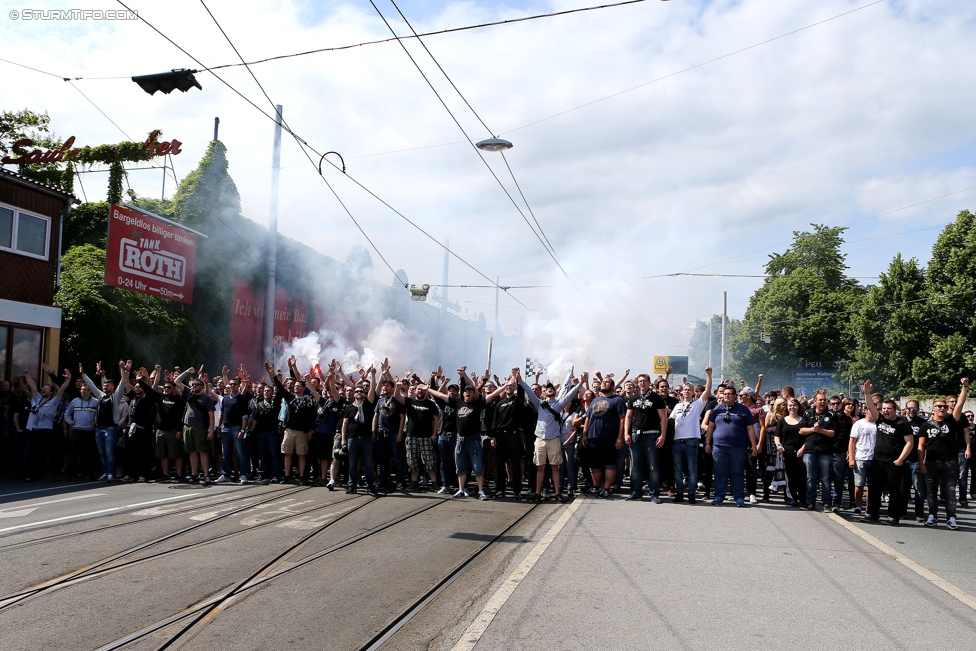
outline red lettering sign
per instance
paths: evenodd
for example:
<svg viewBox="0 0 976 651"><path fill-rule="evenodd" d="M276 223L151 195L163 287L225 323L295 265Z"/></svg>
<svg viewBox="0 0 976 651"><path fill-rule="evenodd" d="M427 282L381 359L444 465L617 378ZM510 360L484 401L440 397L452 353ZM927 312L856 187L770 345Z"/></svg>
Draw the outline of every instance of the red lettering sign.
<svg viewBox="0 0 976 651"><path fill-rule="evenodd" d="M55 163L73 160L77 155L77 150L71 148L77 138L73 136L66 140L60 149L44 151L37 149L30 151L24 148L33 146L33 141L27 138L16 141L12 146L12 151L15 156L5 156L0 160L1 164L24 164ZM154 130L144 144L144 146L152 156L177 155L181 153L181 141L174 139L168 142L156 142L160 130Z"/></svg>
<svg viewBox="0 0 976 651"><path fill-rule="evenodd" d="M105 284L185 303L192 304L193 288L193 276L196 248L196 235L171 223L155 219L120 206L111 205L110 210L106 261Z"/></svg>

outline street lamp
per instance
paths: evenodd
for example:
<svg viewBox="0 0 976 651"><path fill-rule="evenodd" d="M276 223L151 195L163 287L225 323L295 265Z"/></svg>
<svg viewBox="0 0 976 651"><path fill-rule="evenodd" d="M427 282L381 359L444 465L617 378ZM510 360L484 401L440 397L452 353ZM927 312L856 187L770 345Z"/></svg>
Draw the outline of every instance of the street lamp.
<svg viewBox="0 0 976 651"><path fill-rule="evenodd" d="M509 141L502 139L493 137L476 143L476 147L485 151L498 152L513 148L513 144Z"/></svg>

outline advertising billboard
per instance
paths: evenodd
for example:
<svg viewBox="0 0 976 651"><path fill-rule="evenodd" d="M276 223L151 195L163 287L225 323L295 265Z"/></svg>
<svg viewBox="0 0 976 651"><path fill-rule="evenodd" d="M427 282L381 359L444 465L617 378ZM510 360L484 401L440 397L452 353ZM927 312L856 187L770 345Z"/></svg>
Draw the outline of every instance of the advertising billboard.
<svg viewBox="0 0 976 651"><path fill-rule="evenodd" d="M110 209L106 259L105 284L188 304L193 303L193 275L198 234L165 219L152 217L128 208L112 204Z"/></svg>

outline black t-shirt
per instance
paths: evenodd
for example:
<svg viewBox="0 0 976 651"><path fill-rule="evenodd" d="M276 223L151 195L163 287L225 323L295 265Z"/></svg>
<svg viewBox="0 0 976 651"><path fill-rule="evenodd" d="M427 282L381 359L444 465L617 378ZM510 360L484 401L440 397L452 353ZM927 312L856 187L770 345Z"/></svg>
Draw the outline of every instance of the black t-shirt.
<svg viewBox="0 0 976 651"><path fill-rule="evenodd" d="M834 412L835 435L833 441L833 452L836 454L846 454L848 450L850 434L853 424L852 419L842 412Z"/></svg>
<svg viewBox="0 0 976 651"><path fill-rule="evenodd" d="M964 416L958 420L956 426L956 441L957 451L964 451L966 447L965 440L965 431L969 426L968 419ZM946 415L951 417L951 411Z"/></svg>
<svg viewBox="0 0 976 651"><path fill-rule="evenodd" d="M186 399L184 396L189 393L189 389L185 387L182 393L173 394L161 393L158 409L159 413L159 420L158 429L167 431L182 430L183 422L183 418L186 406Z"/></svg>
<svg viewBox="0 0 976 651"><path fill-rule="evenodd" d="M147 384L140 380L139 383L142 387L144 391L144 395L140 397L133 395L129 403L129 424L135 424L141 429L146 429L150 430L154 428L156 417L156 406L160 395Z"/></svg>
<svg viewBox="0 0 976 651"><path fill-rule="evenodd" d="M341 425L341 420L345 410L347 403L344 396L340 396L338 401L327 398L320 399L318 410L317 432L321 432L328 436L333 436L340 431Z"/></svg>
<svg viewBox="0 0 976 651"><path fill-rule="evenodd" d="M444 436L450 436L456 434L457 430L457 425L456 408L449 403L437 398L433 398L441 410L441 417L438 424L439 435Z"/></svg>
<svg viewBox="0 0 976 651"><path fill-rule="evenodd" d="M492 419L490 429L497 431L503 430L510 431L518 428L521 407L524 403L524 391L519 385L517 394L511 397L503 398L496 401Z"/></svg>
<svg viewBox="0 0 976 651"><path fill-rule="evenodd" d="M249 427L254 433L273 432L276 428L279 409L275 405L273 400L268 400L253 398L249 404Z"/></svg>
<svg viewBox="0 0 976 651"><path fill-rule="evenodd" d="M248 405L252 396L250 394L238 393L235 395L225 395L221 397L221 427L240 427L245 416L247 415Z"/></svg>
<svg viewBox="0 0 976 651"><path fill-rule="evenodd" d="M483 396L479 395L470 402L465 402L463 397L450 398L449 404L456 410L457 418L457 430L459 435L465 437L480 436L481 432L481 415L487 406Z"/></svg>
<svg viewBox="0 0 976 651"><path fill-rule="evenodd" d="M905 436L912 436L912 430L907 419L899 417L890 420L880 416L877 425L877 430L874 457L875 461L891 463L899 457L905 445Z"/></svg>
<svg viewBox="0 0 976 651"><path fill-rule="evenodd" d="M396 435L399 431L400 414L404 413L404 407L394 397L382 397L377 400L376 411L379 417L378 420L378 426L380 430L385 430L388 434Z"/></svg>
<svg viewBox="0 0 976 651"><path fill-rule="evenodd" d="M799 431L803 424L802 417L797 424L791 424L787 422L785 416L777 421L775 435L779 437L781 444L789 451L794 452L800 448L803 444Z"/></svg>
<svg viewBox="0 0 976 651"><path fill-rule="evenodd" d="M348 419L347 434L347 438L363 438L372 436L372 424L375 407L369 400L364 400L362 404L363 417L361 421L358 418L359 412L359 408L354 402L347 405L343 414L343 418Z"/></svg>
<svg viewBox="0 0 976 651"><path fill-rule="evenodd" d="M947 415L943 421L930 420L925 423L925 433L927 437L925 455L927 461L952 461L957 459L958 452L956 446L956 433L958 429L958 421L951 415Z"/></svg>
<svg viewBox="0 0 976 651"><path fill-rule="evenodd" d="M818 414L814 408L810 408L804 413L801 423L802 428L812 427L819 421L821 429L834 431L836 435L838 417L827 409ZM818 433L813 433L805 435L800 434L805 440L805 452L820 454L832 454L834 450L834 444L833 437Z"/></svg>
<svg viewBox="0 0 976 651"><path fill-rule="evenodd" d="M438 415L438 409L436 403L431 399L420 400L407 397L405 404L405 408L407 420L407 436L419 438L429 437L433 435L433 425L435 417Z"/></svg>
<svg viewBox="0 0 976 651"><path fill-rule="evenodd" d="M928 424L928 420L916 415L909 420L909 425L912 431L914 440L914 446L906 461L911 462L918 462L918 454L919 438L927 438Z"/></svg>
<svg viewBox="0 0 976 651"><path fill-rule="evenodd" d="M658 410L669 408L666 399L655 391L650 390L646 393L626 400L627 409L633 411L631 422L632 430L661 432L661 424Z"/></svg>

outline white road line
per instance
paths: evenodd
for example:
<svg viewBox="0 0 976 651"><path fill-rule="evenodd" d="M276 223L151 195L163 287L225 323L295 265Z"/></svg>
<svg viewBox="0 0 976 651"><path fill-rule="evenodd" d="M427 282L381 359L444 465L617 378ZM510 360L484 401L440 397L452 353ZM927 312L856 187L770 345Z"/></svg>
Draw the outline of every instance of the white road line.
<svg viewBox="0 0 976 651"><path fill-rule="evenodd" d="M497 614L544 553L552 542L582 503L577 497L566 509L561 516L490 598L479 615L472 623L453 647L451 651L469 651L475 647Z"/></svg>
<svg viewBox="0 0 976 651"><path fill-rule="evenodd" d="M177 496L134 504L127 505L67 516L26 524L0 529L0 533L17 530L80 518L125 510L142 506L181 499L197 498L199 496L191 495L177 495Z"/></svg>
<svg viewBox="0 0 976 651"><path fill-rule="evenodd" d="M0 513L19 510L26 508L34 508L45 505L70 501L72 501L106 495L96 493L94 494L87 494L69 497L37 503L29 504L22 504L16 507L12 507L4 509L0 509Z"/></svg>
<svg viewBox="0 0 976 651"><path fill-rule="evenodd" d="M63 484L57 486L53 486L48 488L37 489L12 493L0 493L0 499L4 499L14 496L47 491L62 489L66 486ZM74 484L67 484L73 488L91 485L104 485L105 482L95 481L91 482L87 482Z"/></svg>
<svg viewBox="0 0 976 651"><path fill-rule="evenodd" d="M911 559L902 554L882 541L841 517L835 514L831 513L829 517L840 524L852 533L903 565L934 585L951 595L971 609L976 610L976 597L967 592Z"/></svg>

